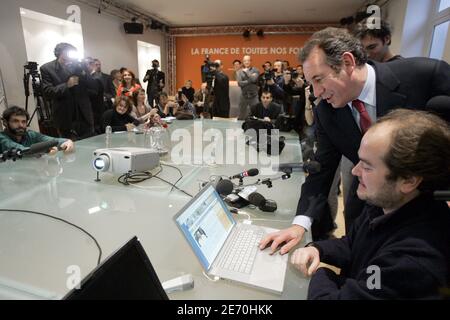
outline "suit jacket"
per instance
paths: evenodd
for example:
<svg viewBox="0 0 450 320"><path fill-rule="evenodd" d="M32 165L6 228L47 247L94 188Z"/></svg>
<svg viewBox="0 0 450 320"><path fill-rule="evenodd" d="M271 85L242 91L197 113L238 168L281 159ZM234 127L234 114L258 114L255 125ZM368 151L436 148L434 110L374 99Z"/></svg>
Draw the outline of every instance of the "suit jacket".
<svg viewBox="0 0 450 320"><path fill-rule="evenodd" d="M77 138L90 135L94 132L94 122L93 113L90 100L90 96L96 95L98 90L97 83L91 76L87 74L81 77L78 85L71 88L67 88L67 81L72 74L56 60L54 60L41 66L42 86L43 94L45 98L51 101L52 105L52 111L53 123L63 137L69 138ZM77 133L74 137L73 130Z"/></svg>
<svg viewBox="0 0 450 320"><path fill-rule="evenodd" d="M230 109L229 86L229 81L228 76L221 72L218 72L215 77L214 87L213 90L214 96L213 111L213 115L215 116L228 118L229 116Z"/></svg>
<svg viewBox="0 0 450 320"><path fill-rule="evenodd" d="M272 120L276 120L278 117L281 111L281 106L275 103L271 102L269 105L267 110L268 114L267 116ZM264 107L261 102L251 107L251 116L254 116L258 118L264 118Z"/></svg>
<svg viewBox="0 0 450 320"><path fill-rule="evenodd" d="M147 94L151 92L153 93L157 93L162 91L165 85L165 73L156 69L148 69L143 80L145 82L149 81L148 82L147 89ZM161 88L160 83L164 84Z"/></svg>
<svg viewBox="0 0 450 320"><path fill-rule="evenodd" d="M425 110L426 103L432 97L440 95L450 96L450 67L446 62L427 58L406 58L386 63L368 62L374 67L376 75L376 107L377 117L381 117L394 108L405 108ZM316 174L312 174L307 177L301 189L301 195L297 209L297 214L303 214L308 211L313 219L315 210L308 210L311 197L323 195L327 198L334 176L342 155L345 156L355 164L359 161L358 152L362 136L349 108L334 108L323 99L317 107L316 120L317 145L316 159L321 165L321 171ZM345 205L345 213L346 229L350 230L353 220L361 213L364 203L356 197L357 179L355 179L349 195Z"/></svg>

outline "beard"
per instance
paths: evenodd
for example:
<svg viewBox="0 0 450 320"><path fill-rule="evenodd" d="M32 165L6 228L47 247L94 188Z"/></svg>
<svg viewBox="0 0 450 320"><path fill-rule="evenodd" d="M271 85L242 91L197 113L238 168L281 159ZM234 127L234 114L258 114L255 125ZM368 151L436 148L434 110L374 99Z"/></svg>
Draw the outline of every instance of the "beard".
<svg viewBox="0 0 450 320"><path fill-rule="evenodd" d="M20 128L14 129L8 128L11 133L16 136L21 136L25 135L26 132L26 128Z"/></svg>
<svg viewBox="0 0 450 320"><path fill-rule="evenodd" d="M382 208L392 208L396 206L403 201L403 195L395 190L395 182L386 182L380 189L380 191L375 194L368 195L367 193L360 198L370 204Z"/></svg>

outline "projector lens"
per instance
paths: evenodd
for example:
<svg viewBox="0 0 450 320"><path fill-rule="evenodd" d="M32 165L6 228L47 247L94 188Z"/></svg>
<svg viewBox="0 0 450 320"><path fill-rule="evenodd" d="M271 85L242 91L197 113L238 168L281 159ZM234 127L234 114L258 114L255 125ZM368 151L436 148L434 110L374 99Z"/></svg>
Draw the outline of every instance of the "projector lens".
<svg viewBox="0 0 450 320"><path fill-rule="evenodd" d="M94 158L93 162L93 166L96 171L103 172L108 170L110 161L108 156L104 154L103 154Z"/></svg>

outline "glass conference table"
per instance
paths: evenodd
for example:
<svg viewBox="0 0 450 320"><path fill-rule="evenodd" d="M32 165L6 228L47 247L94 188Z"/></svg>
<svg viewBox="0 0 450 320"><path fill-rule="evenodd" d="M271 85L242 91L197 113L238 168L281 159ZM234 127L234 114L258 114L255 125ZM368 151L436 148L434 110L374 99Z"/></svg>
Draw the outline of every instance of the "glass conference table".
<svg viewBox="0 0 450 320"><path fill-rule="evenodd" d="M66 155L60 152L56 155L0 163L0 209L32 210L64 219L86 230L96 238L103 251L102 261L134 236L139 238L162 282L186 274L192 274L195 284L193 289L169 294L170 299L306 299L308 280L289 264L282 296L223 280L212 282L203 275L201 265L173 221L173 217L191 198L154 177L136 185L123 185L117 182L117 175L101 172L99 182L94 181L96 176L92 164L94 150L107 147L146 147L150 144L148 135L132 132L115 133L108 139L102 135L76 142L76 153ZM0 212L0 298L43 298L58 299L66 294L77 270L81 272L81 279L96 267L99 253L93 240L74 227L46 217L20 212ZM258 179L273 178L273 188L262 185L257 185L258 193L277 202L279 208L273 213L263 212L256 208L244 208L256 225L262 225L280 229L289 226L294 216L304 177L302 173L293 173L288 180L276 179L281 173L267 175L268 169L272 167L275 157L268 157L265 152L258 153L250 146L244 144L227 150L233 141L242 138L241 123L223 120L174 121L168 128L168 135L172 137L171 151L161 157L161 163L178 167L184 176L177 183L177 187L191 194L197 193L202 183L209 180L212 175L230 176L255 167L260 169L260 176L244 178L244 184L254 183ZM280 156L279 163L298 162L302 161L299 141L295 134L285 133L286 145ZM180 177L180 173L174 168L163 165L158 176L174 184ZM246 215L233 215L237 220L246 219ZM218 146L223 142L224 155L220 154ZM301 245L311 240L308 233ZM213 143L209 137L213 135L218 138ZM179 165L181 154L185 162ZM216 148L211 152L211 142Z"/></svg>

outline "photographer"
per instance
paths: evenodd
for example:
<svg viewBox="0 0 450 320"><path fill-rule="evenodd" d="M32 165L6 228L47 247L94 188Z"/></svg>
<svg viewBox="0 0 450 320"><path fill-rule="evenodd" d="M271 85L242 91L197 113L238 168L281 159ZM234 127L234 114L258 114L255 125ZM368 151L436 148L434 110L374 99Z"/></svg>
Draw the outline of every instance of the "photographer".
<svg viewBox="0 0 450 320"><path fill-rule="evenodd" d="M238 84L241 89L241 94L239 106L239 115L238 120L243 120L247 117L249 113L250 107L258 103L258 90L257 81L258 83L259 70L256 68L251 66L251 57L247 55L243 57L243 68L237 72L237 80Z"/></svg>
<svg viewBox="0 0 450 320"><path fill-rule="evenodd" d="M285 92L282 88L283 86L283 77L282 62L278 59L274 64L274 69L269 72L264 72L264 79L265 83L262 91L269 91L272 93L273 101L279 105L283 105Z"/></svg>
<svg viewBox="0 0 450 320"><path fill-rule="evenodd" d="M285 93L285 110L289 110L287 106L292 105L293 112L295 116L294 128L303 139L304 135L303 131L305 126L305 104L306 100L305 95L305 82L295 68L291 71L289 70L285 70L283 76L283 89Z"/></svg>
<svg viewBox="0 0 450 320"><path fill-rule="evenodd" d="M143 80L144 82L148 82L147 90L148 100L149 105L153 108L155 99L158 104L159 95L162 91L165 86L165 73L158 70L159 66L159 61L155 59L152 62L152 69L147 70L146 74Z"/></svg>
<svg viewBox="0 0 450 320"><path fill-rule="evenodd" d="M210 66L210 70L207 79L207 88L211 90L214 96L213 109L212 115L218 117L228 118L230 109L229 86L229 80L228 76L221 71L222 65L220 60L216 60L213 65Z"/></svg>
<svg viewBox="0 0 450 320"><path fill-rule="evenodd" d="M59 43L53 51L57 59L44 65L40 69L42 77L43 96L52 102L53 122L58 132L59 136L72 139L81 139L93 135L94 131L94 122L93 113L89 96L97 94L98 90L97 84L90 76L85 65L69 57L70 51L76 51L75 47L67 43Z"/></svg>
<svg viewBox="0 0 450 320"><path fill-rule="evenodd" d="M262 66L264 72L260 73L260 74L258 78L258 88L259 86L258 96L261 97L263 91L267 91L268 89L268 85L267 87L266 81L273 78L272 64L270 61L266 61Z"/></svg>

